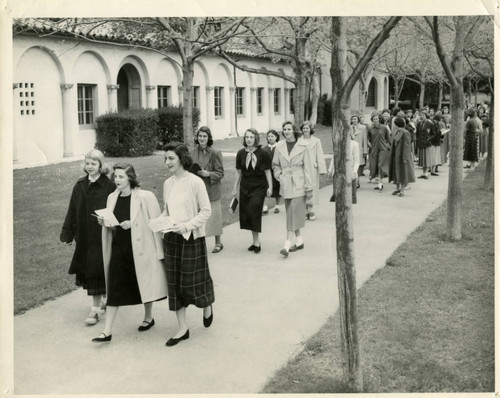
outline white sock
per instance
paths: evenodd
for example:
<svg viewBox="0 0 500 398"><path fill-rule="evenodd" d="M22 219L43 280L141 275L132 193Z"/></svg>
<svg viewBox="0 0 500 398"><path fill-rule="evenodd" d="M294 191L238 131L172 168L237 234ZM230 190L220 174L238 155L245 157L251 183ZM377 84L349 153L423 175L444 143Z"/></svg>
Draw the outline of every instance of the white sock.
<svg viewBox="0 0 500 398"><path fill-rule="evenodd" d="M296 239L296 245L299 246L303 244L303 240L301 236L297 236Z"/></svg>
<svg viewBox="0 0 500 398"><path fill-rule="evenodd" d="M290 240L286 240L284 246L285 249L288 250L289 250L291 246L291 242Z"/></svg>

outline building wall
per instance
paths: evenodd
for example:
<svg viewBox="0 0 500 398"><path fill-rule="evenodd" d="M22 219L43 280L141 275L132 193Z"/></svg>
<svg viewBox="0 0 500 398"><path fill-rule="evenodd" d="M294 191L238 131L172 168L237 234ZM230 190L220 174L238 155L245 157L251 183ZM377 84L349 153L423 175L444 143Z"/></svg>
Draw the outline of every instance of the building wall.
<svg viewBox="0 0 500 398"><path fill-rule="evenodd" d="M83 155L95 146L95 118L106 113L120 111L127 103L129 107L155 108L159 106L159 96L168 105L182 104L182 75L179 56L173 53L166 56L150 50L109 44L76 40L71 37L50 35L42 38L28 33L14 36L13 56L14 142L14 162L23 166L37 165L60 161L67 157ZM195 63L193 85L196 89L198 105L200 110L200 125L209 125L215 139L243 134L250 126L261 132L266 132L270 129L281 130L282 122L294 119L289 101L294 85L277 77L249 73L236 69L224 60L215 56L204 56ZM244 59L237 62L250 67L277 71L281 68L287 73L291 72L289 66L258 59ZM243 111L236 115L235 87L243 87ZM222 92L222 114L215 116L215 91ZM328 88L328 80L323 78L323 86ZM260 110L257 101L261 104Z"/></svg>

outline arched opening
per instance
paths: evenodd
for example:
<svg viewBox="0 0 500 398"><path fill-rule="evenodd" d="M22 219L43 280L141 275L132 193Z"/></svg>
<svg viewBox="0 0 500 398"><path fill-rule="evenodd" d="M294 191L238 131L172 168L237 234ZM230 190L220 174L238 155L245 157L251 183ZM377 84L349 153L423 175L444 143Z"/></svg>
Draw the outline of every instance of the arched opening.
<svg viewBox="0 0 500 398"><path fill-rule="evenodd" d="M118 73L117 82L119 88L117 92L118 102L118 111L121 112L130 109L136 109L141 107L141 78L136 68L131 64L124 64Z"/></svg>
<svg viewBox="0 0 500 398"><path fill-rule="evenodd" d="M376 107L377 91L377 82L375 78L372 78L369 85L368 89L366 105L368 107Z"/></svg>

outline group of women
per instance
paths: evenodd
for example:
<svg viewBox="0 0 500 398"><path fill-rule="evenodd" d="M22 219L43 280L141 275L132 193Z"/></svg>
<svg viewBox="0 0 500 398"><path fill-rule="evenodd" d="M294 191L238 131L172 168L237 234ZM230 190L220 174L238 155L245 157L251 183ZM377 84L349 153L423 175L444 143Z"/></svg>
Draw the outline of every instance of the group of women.
<svg viewBox="0 0 500 398"><path fill-rule="evenodd" d="M108 170L102 152L94 149L85 156L84 169L86 176L79 179L74 187L60 238L66 244L77 242L69 273L76 274L76 284L85 288L93 298L92 310L84 323L95 325L106 311L107 315L103 332L91 341L98 343L111 341L113 324L120 306L144 304L145 311L143 321L138 328L141 333L156 325L152 311L153 302L168 298L169 309L176 312L179 327L177 333L166 342L166 346L172 346L190 337L186 317L186 309L190 304L203 309L203 325L209 328L213 320L214 288L208 265L205 238L205 226L211 215L211 204L217 200L210 201L204 181L190 172L194 160L184 144L172 143L165 146L165 163L172 176L165 181L163 189L164 210L162 215L158 201L152 192L141 189L134 167L130 164L114 164L111 181L106 175ZM170 217L171 225L161 232L153 232L149 225L150 220L162 216ZM95 215L96 210L108 210L112 215ZM101 301L105 294L107 299L105 309Z"/></svg>

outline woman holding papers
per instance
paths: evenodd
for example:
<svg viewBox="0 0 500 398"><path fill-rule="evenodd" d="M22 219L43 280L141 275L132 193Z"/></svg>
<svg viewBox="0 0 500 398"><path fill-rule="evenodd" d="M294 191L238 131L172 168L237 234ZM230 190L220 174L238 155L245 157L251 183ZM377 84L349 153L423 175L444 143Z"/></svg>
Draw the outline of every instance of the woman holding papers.
<svg viewBox="0 0 500 398"><path fill-rule="evenodd" d="M99 218L99 223L103 225L102 232L103 252L107 290L107 313L105 329L93 342L103 342L110 341L112 336L112 328L119 306L140 304L144 302L145 310L144 322L139 326L138 331L145 331L151 328L155 324L152 312L152 302L167 298L167 290L166 275L163 265L164 254L161 233L154 233L148 226L149 220L158 217L161 211L157 199L151 191L140 190L135 170L131 164L116 164L113 175L117 190L108 196L106 209L113 213Z"/></svg>
<svg viewBox="0 0 500 398"><path fill-rule="evenodd" d="M195 136L195 146L190 153L194 163L198 164L201 169L197 173L205 184L210 201L212 212L210 217L206 224L206 237L211 236L215 236L215 246L211 253L219 253L224 247L221 241L221 236L223 231L222 224L221 197L221 180L224 176L224 171L221 152L212 148L213 141L210 129L205 126L200 127Z"/></svg>
<svg viewBox="0 0 500 398"><path fill-rule="evenodd" d="M188 171L192 165L192 159L186 146L180 143L169 143L164 147L165 153L165 163L172 176L165 181L163 189L165 208L163 215L170 217L174 220L174 226L164 231L165 257L165 263L168 285L169 309L176 312L179 329L177 333L166 342L166 346L173 346L190 337L186 319L186 307L191 304L203 309L203 323L205 327L209 327L213 320L213 314L212 305L215 299L213 282L210 275L207 258L207 251L205 239L205 225L211 214L210 202L204 182L199 178Z"/></svg>
<svg viewBox="0 0 500 398"><path fill-rule="evenodd" d="M60 237L61 242L71 245L74 239L76 243L75 250L69 270L69 274L76 274L76 286L82 286L93 299L93 304L89 314L85 321L86 325L95 325L104 313L105 304L104 299L106 292L104 269L102 255L101 230L96 217L92 217L94 211L105 207L107 196L115 190L115 185L106 175L109 171L105 163L104 156L101 151L94 149L86 154L83 167L86 175L78 180L73 189L69 206Z"/></svg>

